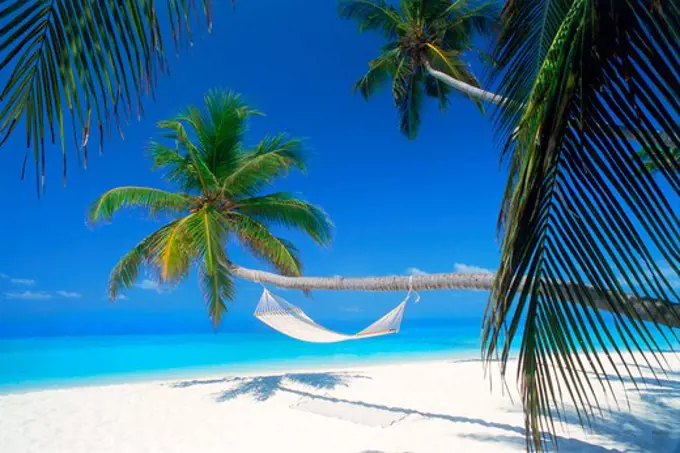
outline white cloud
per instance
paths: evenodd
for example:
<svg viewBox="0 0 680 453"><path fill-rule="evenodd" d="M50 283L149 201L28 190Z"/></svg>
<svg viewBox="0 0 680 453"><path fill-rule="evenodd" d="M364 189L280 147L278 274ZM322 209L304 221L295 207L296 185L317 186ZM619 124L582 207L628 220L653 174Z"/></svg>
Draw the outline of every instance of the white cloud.
<svg viewBox="0 0 680 453"><path fill-rule="evenodd" d="M52 295L44 291L32 291L29 290L21 292L8 292L4 294L7 299L34 300L45 300L52 299Z"/></svg>
<svg viewBox="0 0 680 453"><path fill-rule="evenodd" d="M122 294L118 294L114 300L114 302L117 301L129 300L129 299L126 295ZM108 301L110 301L110 296L107 294L106 294L101 297L101 300Z"/></svg>
<svg viewBox="0 0 680 453"><path fill-rule="evenodd" d="M663 275L673 289L680 290L680 277L674 270L670 265L663 261L657 261L656 263L659 268L661 275ZM645 274L650 281L654 281L654 274L650 270L646 270ZM628 284L623 276L619 276L618 280L621 285L628 288ZM646 265L641 260L641 265L646 268ZM666 289L666 285L660 282Z"/></svg>
<svg viewBox="0 0 680 453"><path fill-rule="evenodd" d="M10 278L9 275L0 272L0 279L8 279Z"/></svg>
<svg viewBox="0 0 680 453"><path fill-rule="evenodd" d="M407 267L406 273L413 276L420 276L427 275L428 273L418 268L414 267L409 267L408 269Z"/></svg>
<svg viewBox="0 0 680 453"><path fill-rule="evenodd" d="M161 289L159 283L149 279L144 279L139 283L135 285L137 287L144 290L152 290L156 291L160 293Z"/></svg>
<svg viewBox="0 0 680 453"><path fill-rule="evenodd" d="M469 274L474 273L494 273L494 270L489 269L477 266L460 263L454 263L454 272L457 273Z"/></svg>
<svg viewBox="0 0 680 453"><path fill-rule="evenodd" d="M35 285L36 281L34 279L22 278L10 278L10 282L13 284L17 285L30 286Z"/></svg>
<svg viewBox="0 0 680 453"><path fill-rule="evenodd" d="M76 292L69 292L67 291L59 290L54 292L60 297L73 299L76 298L81 298L82 296L80 293Z"/></svg>

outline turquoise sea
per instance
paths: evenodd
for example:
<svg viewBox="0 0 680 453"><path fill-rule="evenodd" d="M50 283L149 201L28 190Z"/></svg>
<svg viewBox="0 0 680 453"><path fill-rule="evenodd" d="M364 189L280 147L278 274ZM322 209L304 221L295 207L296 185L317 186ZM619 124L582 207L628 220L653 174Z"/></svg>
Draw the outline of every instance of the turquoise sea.
<svg viewBox="0 0 680 453"><path fill-rule="evenodd" d="M60 387L170 378L180 378L218 373L252 372L345 365L441 358L479 358L480 321L476 320L435 321L414 320L403 323L401 332L395 335L333 344L314 344L297 341L265 328L249 332L205 334L121 335L97 336L45 337L0 339L0 393L52 387ZM333 326L347 332L358 331L362 326L344 325Z"/></svg>

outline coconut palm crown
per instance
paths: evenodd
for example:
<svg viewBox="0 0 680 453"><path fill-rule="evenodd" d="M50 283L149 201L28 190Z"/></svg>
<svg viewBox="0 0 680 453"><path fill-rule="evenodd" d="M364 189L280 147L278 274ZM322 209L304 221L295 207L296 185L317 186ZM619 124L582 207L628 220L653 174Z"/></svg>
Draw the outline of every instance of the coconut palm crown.
<svg viewBox="0 0 680 453"><path fill-rule="evenodd" d="M479 88L479 83L463 58L463 53L472 50L472 39L475 33L489 34L496 24L496 8L491 2L470 8L469 0L402 0L398 9L381 0L343 0L340 4L340 16L359 22L359 32L370 30L379 33L389 42L382 47L381 53L376 59L369 61L369 71L355 83L354 87L366 100L382 85L391 80L393 98L400 117L400 129L410 140L416 137L420 121L420 111L424 95L438 99L441 111L446 108L451 88L445 83L433 76L433 69L448 75L465 86ZM482 109L481 100L467 93Z"/></svg>
<svg viewBox="0 0 680 453"><path fill-rule="evenodd" d="M225 301L234 299L234 281L226 248L228 241L233 238L259 258L272 265L278 272L290 276L300 276L302 269L297 249L292 243L273 234L269 227L276 225L297 229L305 233L320 245L329 244L333 225L322 209L281 191L261 196L261 191L276 179L292 169L305 170L303 150L299 141L280 135L267 137L251 148L242 143L247 118L258 113L244 104L237 94L214 91L206 96L204 110L191 106L174 119L157 123L165 138L173 144L172 148L160 142L151 142L150 149L154 168L165 170L165 179L180 190L175 192L143 187L120 187L107 191L95 201L89 211L89 222L109 221L123 207L143 208L151 215L161 214L175 218L145 238L122 258L110 273L109 292L112 301L125 288L132 287L143 267L153 273L161 284L176 283L188 275L191 265L197 265L203 294L213 323L217 326L226 310Z"/></svg>

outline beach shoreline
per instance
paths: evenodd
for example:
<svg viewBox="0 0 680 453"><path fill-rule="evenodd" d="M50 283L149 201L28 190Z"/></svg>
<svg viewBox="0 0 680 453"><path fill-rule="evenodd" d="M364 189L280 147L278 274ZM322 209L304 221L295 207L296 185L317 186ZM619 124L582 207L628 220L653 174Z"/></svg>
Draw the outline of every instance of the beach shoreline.
<svg viewBox="0 0 680 453"><path fill-rule="evenodd" d="M343 366L298 367L284 370L214 373L193 377L39 390L0 395L0 449L3 453L36 452L80 452L97 453L161 451L165 453L236 451L240 453L276 451L347 453L379 452L383 453L424 452L524 452L523 417L514 384L509 381L512 400L501 388L496 378L491 392L479 357L452 357L448 359L431 359ZM600 453L622 451L649 452L675 452L680 443L680 435L675 428L680 420L680 372L672 372L657 383L649 382L639 393L629 392L630 412L623 402L623 391L633 385L613 385L621 406L603 419L595 419L592 433L584 433L571 412L565 429L558 430L561 451ZM664 354L672 370L680 370L680 359L671 354ZM516 362L511 360L508 376L514 377Z"/></svg>
<svg viewBox="0 0 680 453"><path fill-rule="evenodd" d="M351 357L345 364L334 358L332 360L314 359L307 362L283 359L279 361L261 362L246 365L240 364L230 364L202 367L187 367L147 372L113 374L115 375L77 377L69 379L43 380L0 386L0 395L22 394L54 390L65 390L86 387L103 387L121 385L148 384L156 384L174 381L230 375L245 377L292 373L305 373L323 371L338 371L357 368L370 368L388 365L413 364L421 364L445 362L473 361L482 363L481 354L478 350L461 350L447 352L441 351L428 353L408 354L404 357L397 354L381 356L362 357Z"/></svg>

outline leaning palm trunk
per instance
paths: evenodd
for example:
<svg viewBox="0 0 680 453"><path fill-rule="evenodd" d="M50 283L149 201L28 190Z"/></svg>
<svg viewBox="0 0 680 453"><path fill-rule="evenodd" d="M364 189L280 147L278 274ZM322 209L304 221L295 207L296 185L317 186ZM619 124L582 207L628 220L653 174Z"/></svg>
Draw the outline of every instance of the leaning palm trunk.
<svg viewBox="0 0 680 453"><path fill-rule="evenodd" d="M495 93L484 90L456 79L443 72L436 70L427 62L425 62L425 68L429 74L438 80L466 95L475 99L499 105L506 102L506 98Z"/></svg>
<svg viewBox="0 0 680 453"><path fill-rule="evenodd" d="M469 274L453 273L431 274L415 276L393 276L352 278L338 277L290 277L263 271L249 269L231 264L230 272L237 277L254 282L265 283L283 288L307 291L316 290L396 291L457 289L462 290L491 290L495 276L491 273L479 273ZM680 327L680 305L667 301L641 298L631 295L625 296L642 321L653 321L670 327ZM591 287L572 285L554 285L558 290L572 297L582 295L584 299L587 294L591 297L596 308L607 311L612 311L606 296Z"/></svg>

